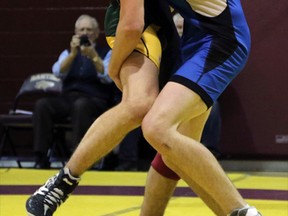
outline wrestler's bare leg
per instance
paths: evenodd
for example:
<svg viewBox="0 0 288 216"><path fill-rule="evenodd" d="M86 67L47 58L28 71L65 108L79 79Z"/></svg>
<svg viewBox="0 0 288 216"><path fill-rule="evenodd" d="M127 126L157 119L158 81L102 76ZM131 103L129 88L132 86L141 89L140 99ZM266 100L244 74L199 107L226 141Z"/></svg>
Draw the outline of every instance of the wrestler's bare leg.
<svg viewBox="0 0 288 216"><path fill-rule="evenodd" d="M211 154L209 150L194 139L180 133L178 129L180 125L193 119L205 112L207 108L205 104L198 95L187 88L177 83L169 82L160 93L151 109L145 117L142 123L142 129L145 137L150 144L162 155L164 162L182 178L193 189L204 195L201 198L207 203L217 203L216 209L220 209L222 215L227 215L234 209L244 207L246 204L219 164L215 157Z"/></svg>
<svg viewBox="0 0 288 216"><path fill-rule="evenodd" d="M147 175L146 183L145 188L144 199L141 207L141 211L140 216L160 216L164 215L165 210L170 199L177 185L178 181L171 179L165 177L161 175L151 166Z"/></svg>
<svg viewBox="0 0 288 216"><path fill-rule="evenodd" d="M178 181L170 178L165 177L159 173L151 166L148 172L146 183L144 198L143 203L141 207L141 216L160 216L164 215L165 210L170 199L177 185ZM205 124L202 124L207 121L210 111L209 110L187 123L182 124L178 131L182 134L186 135L200 142L202 132L204 128ZM214 200L210 200L210 196L205 193L197 184L193 183L193 190L197 195L203 199L216 215L224 215L224 213L218 204Z"/></svg>
<svg viewBox="0 0 288 216"><path fill-rule="evenodd" d="M96 162L112 150L125 136L129 132L140 125L143 118L151 107L158 94L158 70L154 63L143 55L137 52L133 52L128 58L123 65L120 74L121 81L123 86L123 92L122 101L116 106L106 112L96 119L85 135L74 153L66 165L69 169L72 175L79 176L89 168Z"/></svg>
<svg viewBox="0 0 288 216"><path fill-rule="evenodd" d="M168 203L177 185L178 181L170 178L165 177L160 174L151 166L148 172L146 183L144 198L143 203L141 207L141 216L160 216L164 215L165 210ZM179 128L179 132L184 135L186 135L196 140L200 141L203 129L204 129L205 123L208 118L210 111L210 109L194 119L194 122L190 121L182 124Z"/></svg>

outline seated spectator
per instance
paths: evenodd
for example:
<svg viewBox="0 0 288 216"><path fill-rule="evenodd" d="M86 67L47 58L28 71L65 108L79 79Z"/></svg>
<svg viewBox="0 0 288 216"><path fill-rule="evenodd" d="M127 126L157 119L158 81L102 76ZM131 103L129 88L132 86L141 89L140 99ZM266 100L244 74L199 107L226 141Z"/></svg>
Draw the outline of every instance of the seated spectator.
<svg viewBox="0 0 288 216"><path fill-rule="evenodd" d="M63 79L63 90L61 95L57 96L39 99L35 105L33 117L34 137L34 149L37 159L35 167L40 168L50 168L49 158L47 156L49 148L53 141L53 127L54 123L70 120L72 124L72 148L76 147L89 127L97 117L109 108L109 102L116 87L112 82L108 76L107 68L110 54L110 52L106 55L105 50L101 50L97 43L97 39L100 31L98 23L96 19L88 15L81 15L77 20L75 24L75 32L70 42L70 48L63 51L60 55L58 60L53 66L52 70L55 75Z"/></svg>

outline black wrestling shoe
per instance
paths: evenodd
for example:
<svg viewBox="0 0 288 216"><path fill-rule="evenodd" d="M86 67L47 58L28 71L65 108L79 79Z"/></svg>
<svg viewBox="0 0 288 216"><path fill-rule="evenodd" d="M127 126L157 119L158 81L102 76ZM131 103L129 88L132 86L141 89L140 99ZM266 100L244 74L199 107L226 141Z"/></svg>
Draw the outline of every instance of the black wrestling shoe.
<svg viewBox="0 0 288 216"><path fill-rule="evenodd" d="M26 202L26 210L29 216L52 216L55 211L56 211L57 207L61 205L68 197L71 194L78 184L81 178L76 178L71 175L68 168L62 168L58 174L48 179L46 183L35 192Z"/></svg>

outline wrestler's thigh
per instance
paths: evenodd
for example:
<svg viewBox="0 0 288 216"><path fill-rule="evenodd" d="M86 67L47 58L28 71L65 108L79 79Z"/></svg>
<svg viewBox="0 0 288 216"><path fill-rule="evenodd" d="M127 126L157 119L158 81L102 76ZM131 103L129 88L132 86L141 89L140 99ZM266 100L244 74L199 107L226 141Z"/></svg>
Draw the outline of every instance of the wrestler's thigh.
<svg viewBox="0 0 288 216"><path fill-rule="evenodd" d="M200 142L204 127L209 116L211 111L211 107L210 109L198 116L192 119L182 123L179 127L178 130L180 133L193 139L199 142Z"/></svg>
<svg viewBox="0 0 288 216"><path fill-rule="evenodd" d="M151 110L149 112L147 117L157 118L158 123L168 125L174 125L178 128L181 123L187 122L192 119L197 117L207 111L207 106L200 97L200 96L188 88L178 83L174 82L168 82L164 88L161 91L159 95L153 105Z"/></svg>
<svg viewBox="0 0 288 216"><path fill-rule="evenodd" d="M120 77L123 88L123 99L135 97L141 98L144 97L155 97L159 94L158 79L158 69L152 61L142 54L134 51L127 59L123 64L120 73Z"/></svg>

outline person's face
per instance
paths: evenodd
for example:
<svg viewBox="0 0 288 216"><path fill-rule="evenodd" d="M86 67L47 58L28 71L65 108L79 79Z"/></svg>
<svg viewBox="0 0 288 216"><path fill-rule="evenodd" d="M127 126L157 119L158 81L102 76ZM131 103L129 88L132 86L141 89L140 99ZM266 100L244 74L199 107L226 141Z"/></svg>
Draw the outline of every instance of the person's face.
<svg viewBox="0 0 288 216"><path fill-rule="evenodd" d="M90 40L95 42L98 37L98 33L94 27L90 19L87 18L86 20L85 18L81 20L80 21L75 29L75 34L80 36L85 35L87 35Z"/></svg>

